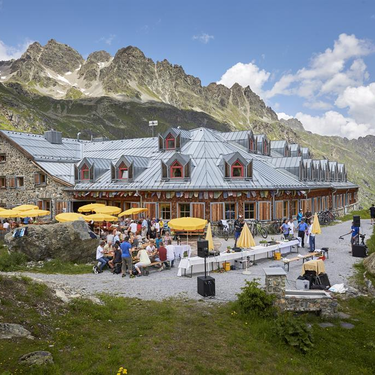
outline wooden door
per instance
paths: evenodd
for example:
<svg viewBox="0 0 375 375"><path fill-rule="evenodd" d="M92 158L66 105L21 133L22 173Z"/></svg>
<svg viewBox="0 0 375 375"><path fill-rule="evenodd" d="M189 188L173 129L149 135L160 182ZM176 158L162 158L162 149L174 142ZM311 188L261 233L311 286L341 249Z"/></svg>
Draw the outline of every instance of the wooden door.
<svg viewBox="0 0 375 375"><path fill-rule="evenodd" d="M218 221L223 219L223 203L211 203L210 207L211 211L211 221L214 222L218 222Z"/></svg>
<svg viewBox="0 0 375 375"><path fill-rule="evenodd" d="M276 201L275 204L275 208L274 219L282 219L284 215L283 214L283 201Z"/></svg>
<svg viewBox="0 0 375 375"><path fill-rule="evenodd" d="M147 214L148 217L153 218L157 218L157 216L156 203L146 203L145 202L144 207L148 209Z"/></svg>
<svg viewBox="0 0 375 375"><path fill-rule="evenodd" d="M205 203L192 203L191 206L191 213L192 217L201 218L201 219L205 219Z"/></svg>
<svg viewBox="0 0 375 375"><path fill-rule="evenodd" d="M258 202L258 206L259 220L271 220L271 203L269 202Z"/></svg>

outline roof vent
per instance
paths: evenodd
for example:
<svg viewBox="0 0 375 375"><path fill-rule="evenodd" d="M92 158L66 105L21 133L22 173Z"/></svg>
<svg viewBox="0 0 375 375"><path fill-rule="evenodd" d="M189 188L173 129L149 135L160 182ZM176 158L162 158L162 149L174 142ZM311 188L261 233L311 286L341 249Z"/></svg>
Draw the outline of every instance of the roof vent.
<svg viewBox="0 0 375 375"><path fill-rule="evenodd" d="M53 130L49 130L44 132L44 138L49 142L52 144L62 144L62 133L58 131Z"/></svg>

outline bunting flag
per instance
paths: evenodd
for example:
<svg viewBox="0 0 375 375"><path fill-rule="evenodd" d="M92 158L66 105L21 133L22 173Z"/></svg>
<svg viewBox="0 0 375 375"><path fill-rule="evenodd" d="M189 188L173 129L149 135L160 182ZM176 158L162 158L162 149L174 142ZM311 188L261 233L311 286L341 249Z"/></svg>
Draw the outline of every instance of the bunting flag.
<svg viewBox="0 0 375 375"><path fill-rule="evenodd" d="M157 198L160 199L161 197L161 192L157 192L156 195L157 193Z"/></svg>
<svg viewBox="0 0 375 375"><path fill-rule="evenodd" d="M194 197L197 198L198 198L199 194L199 192L194 192Z"/></svg>
<svg viewBox="0 0 375 375"><path fill-rule="evenodd" d="M204 192L204 199L208 199L209 197L208 196L208 192Z"/></svg>

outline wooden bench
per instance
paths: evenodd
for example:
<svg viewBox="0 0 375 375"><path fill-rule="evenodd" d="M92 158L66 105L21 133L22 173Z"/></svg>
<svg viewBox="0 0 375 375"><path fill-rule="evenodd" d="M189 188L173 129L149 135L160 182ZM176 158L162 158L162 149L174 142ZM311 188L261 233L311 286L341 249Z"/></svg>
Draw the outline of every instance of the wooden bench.
<svg viewBox="0 0 375 375"><path fill-rule="evenodd" d="M302 264L303 263L308 260L312 260L314 256L317 256L322 254L319 252L313 252L308 254L299 256L297 257L290 258L286 258L282 259L282 260L284 264L284 270L286 265L287 267L286 271L289 272L289 267L291 262L302 260Z"/></svg>
<svg viewBox="0 0 375 375"><path fill-rule="evenodd" d="M163 263L168 262L169 264L169 261L161 261L157 262L153 262L147 265L141 267L142 269L142 275L144 276L148 276L149 274L149 270L148 268L152 266L158 265L162 266Z"/></svg>
<svg viewBox="0 0 375 375"><path fill-rule="evenodd" d="M204 236L205 234L205 232L203 228L202 230L186 231L174 231L174 236L188 236L186 237L195 236Z"/></svg>

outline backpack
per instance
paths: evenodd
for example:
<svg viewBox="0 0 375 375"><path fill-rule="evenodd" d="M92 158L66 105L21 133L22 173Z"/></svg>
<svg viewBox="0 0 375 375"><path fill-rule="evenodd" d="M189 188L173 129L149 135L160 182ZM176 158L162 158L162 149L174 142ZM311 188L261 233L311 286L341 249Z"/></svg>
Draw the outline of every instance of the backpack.
<svg viewBox="0 0 375 375"><path fill-rule="evenodd" d="M116 263L114 264L113 273L115 274L119 274L121 273L122 265L121 263Z"/></svg>

